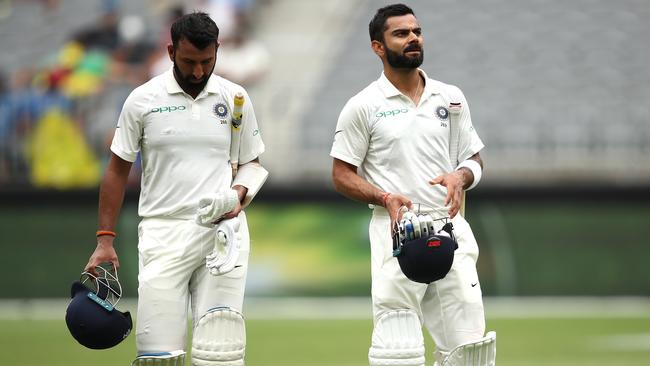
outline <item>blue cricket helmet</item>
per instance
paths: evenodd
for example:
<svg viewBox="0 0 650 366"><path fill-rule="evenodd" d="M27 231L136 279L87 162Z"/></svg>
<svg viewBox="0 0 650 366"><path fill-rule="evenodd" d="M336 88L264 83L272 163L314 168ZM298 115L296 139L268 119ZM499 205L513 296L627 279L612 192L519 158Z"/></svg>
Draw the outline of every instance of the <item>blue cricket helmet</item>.
<svg viewBox="0 0 650 366"><path fill-rule="evenodd" d="M67 308L65 318L67 326L71 334L80 344L91 349L106 349L116 346L130 334L132 327L132 320L129 312L121 312L114 307L121 296L121 288L117 279L105 270L105 277L96 277L86 271L82 276L86 279L80 281L75 281L71 288L71 301ZM95 289L89 288L86 284L92 285L92 280L89 284L87 279L94 279ZM97 266L98 271L104 269Z"/></svg>
<svg viewBox="0 0 650 366"><path fill-rule="evenodd" d="M455 250L459 247L453 232L453 226L451 222L446 222L440 230L436 231L434 225L434 220L427 214L415 214L407 212L396 226L393 235L393 256L397 258L400 268L406 277L415 282L429 284L445 277L450 270L453 264Z"/></svg>

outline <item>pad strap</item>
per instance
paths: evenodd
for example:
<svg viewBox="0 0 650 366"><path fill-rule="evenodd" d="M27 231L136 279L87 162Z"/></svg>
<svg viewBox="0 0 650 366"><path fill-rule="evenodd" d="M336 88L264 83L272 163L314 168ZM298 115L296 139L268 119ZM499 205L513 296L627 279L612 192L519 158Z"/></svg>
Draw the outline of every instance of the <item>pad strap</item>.
<svg viewBox="0 0 650 366"><path fill-rule="evenodd" d="M181 350L169 352L150 353L139 355L133 362L131 366L185 366L185 352Z"/></svg>

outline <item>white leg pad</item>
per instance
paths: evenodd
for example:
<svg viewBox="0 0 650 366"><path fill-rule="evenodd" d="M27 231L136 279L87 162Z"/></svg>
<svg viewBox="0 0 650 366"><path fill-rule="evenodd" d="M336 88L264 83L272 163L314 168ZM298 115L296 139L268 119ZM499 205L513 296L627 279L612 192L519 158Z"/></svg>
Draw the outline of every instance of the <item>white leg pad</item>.
<svg viewBox="0 0 650 366"><path fill-rule="evenodd" d="M181 350L177 351L145 354L139 356L133 361L132 366L185 366L185 352Z"/></svg>
<svg viewBox="0 0 650 366"><path fill-rule="evenodd" d="M374 327L372 338L372 343L369 352L369 362L371 366L423 366L425 362L425 353L421 322L417 314L411 310L392 310L379 316Z"/></svg>
<svg viewBox="0 0 650 366"><path fill-rule="evenodd" d="M441 365L444 366L494 366L496 358L496 332L491 331L486 334L486 336L475 342L467 343L454 348L444 360Z"/></svg>
<svg viewBox="0 0 650 366"><path fill-rule="evenodd" d="M194 329L192 344L191 361L193 366L244 366L244 360L246 340L244 319L241 313L228 307L218 307L210 310L200 318Z"/></svg>

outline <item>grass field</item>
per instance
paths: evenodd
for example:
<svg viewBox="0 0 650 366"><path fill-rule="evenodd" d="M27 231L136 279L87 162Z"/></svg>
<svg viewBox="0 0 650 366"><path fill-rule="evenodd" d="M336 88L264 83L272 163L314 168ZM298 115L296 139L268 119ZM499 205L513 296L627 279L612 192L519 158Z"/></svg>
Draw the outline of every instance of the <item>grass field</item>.
<svg viewBox="0 0 650 366"><path fill-rule="evenodd" d="M484 295L532 296L533 300L517 307L502 304L498 313L487 308L488 328L497 330L498 366L650 366L650 302L645 298L633 313L623 314L607 304L597 306L597 312L585 311L585 305L599 304L612 295L643 297L650 293L649 270L650 246L646 245L650 230L647 220L650 210L647 204L594 205L556 202L514 203L476 205L469 213L481 249L479 267ZM58 206L0 207L0 229L4 256L0 285L6 298L0 300L0 365L23 366L129 365L135 353L135 339L133 335L116 348L105 351L90 351L77 344L68 333L63 320L64 307L45 304L46 317L28 316L34 298L63 299L91 251L96 209L95 205L66 208L63 216ZM289 205L260 204L250 210L251 232L254 239L247 289L248 295L287 296L335 296L368 297L370 280L367 235L368 210L362 205L293 204ZM257 307L270 310L260 316L248 317L247 366L283 366L366 365L371 332L370 308L363 302L355 315L347 319L338 315L350 313L350 307L336 298L337 303L328 303L324 314L336 314L328 319L313 317L293 319L291 304ZM137 287L136 225L134 207L127 207L120 229L121 278L129 296L133 296ZM556 298L541 304L536 296L597 296L587 301L566 301L558 308ZM567 304L572 306L569 313L551 311L528 316L531 306L544 310L549 306L564 310ZM428 357L434 348L428 339ZM278 310L288 319L277 319Z"/></svg>
<svg viewBox="0 0 650 366"><path fill-rule="evenodd" d="M548 318L501 318L488 321L488 329L497 330L498 365L503 366L639 366L648 365L650 360L650 316L646 317ZM370 319L277 320L251 319L247 325L248 349L246 358L248 366L362 366L367 364L366 357L372 325ZM129 365L135 350L135 336L131 335L124 342L112 350L94 351L85 349L72 339L62 320L0 320L0 343L3 365L22 366L66 366L83 365L104 366ZM433 349L431 342L427 339L428 351ZM427 357L427 365L432 365L431 357Z"/></svg>

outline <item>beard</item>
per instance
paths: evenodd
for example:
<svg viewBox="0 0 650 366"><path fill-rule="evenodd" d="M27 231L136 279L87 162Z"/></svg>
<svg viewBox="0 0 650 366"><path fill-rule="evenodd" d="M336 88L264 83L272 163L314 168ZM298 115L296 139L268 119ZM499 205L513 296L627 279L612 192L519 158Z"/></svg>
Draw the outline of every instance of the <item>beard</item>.
<svg viewBox="0 0 650 366"><path fill-rule="evenodd" d="M201 79L195 79L192 74L184 75L178 67L174 58L173 68L175 74L177 77L177 81L179 85L186 93L191 94L197 94L202 91L207 84L212 73L214 69L214 64L209 73L204 75Z"/></svg>
<svg viewBox="0 0 650 366"><path fill-rule="evenodd" d="M419 67L423 62L424 51L420 45L413 44L408 46L403 53L394 52L384 44L384 46L386 53L386 58L389 65L394 68L401 69L414 69ZM406 56L405 53L410 51L420 51L419 55L412 57Z"/></svg>

